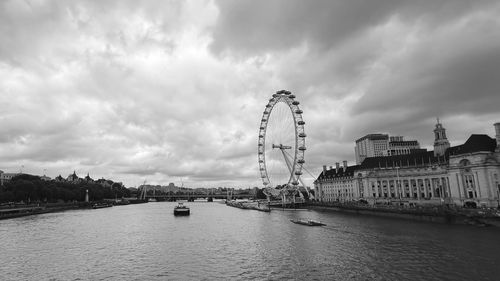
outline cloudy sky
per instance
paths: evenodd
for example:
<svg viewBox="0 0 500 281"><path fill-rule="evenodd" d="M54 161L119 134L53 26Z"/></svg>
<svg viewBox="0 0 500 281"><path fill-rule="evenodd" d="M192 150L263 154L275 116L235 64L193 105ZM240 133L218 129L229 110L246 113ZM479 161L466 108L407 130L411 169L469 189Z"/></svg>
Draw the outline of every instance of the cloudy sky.
<svg viewBox="0 0 500 281"><path fill-rule="evenodd" d="M493 123L500 121L500 4L496 1L435 0L263 1L53 1L0 1L0 171L66 176L74 170L80 175L110 178L130 186L140 185L144 180L152 184L182 183L186 186L216 187L221 186L247 187L260 185L256 149L258 129L263 109L272 94L279 89L291 90L301 103L307 134L306 169L317 175L323 164L330 165L343 160L354 162L354 140L366 134L381 132L419 140L423 147L431 148L436 117L443 122L452 145L462 144L473 132L494 136Z"/></svg>

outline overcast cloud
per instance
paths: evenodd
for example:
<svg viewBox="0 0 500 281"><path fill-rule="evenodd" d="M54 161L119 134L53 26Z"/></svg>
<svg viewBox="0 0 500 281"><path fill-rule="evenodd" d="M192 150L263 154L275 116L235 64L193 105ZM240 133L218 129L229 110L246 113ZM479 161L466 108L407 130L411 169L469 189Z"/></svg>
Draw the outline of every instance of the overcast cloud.
<svg viewBox="0 0 500 281"><path fill-rule="evenodd" d="M287 89L293 92L301 103L307 134L306 168L316 175L325 166L344 160L354 163L354 140L366 134L381 132L419 140L423 147L431 148L436 116L443 122L452 145L462 144L472 133L494 135L493 123L500 121L500 3L496 1L415 1L360 1L28 1L0 1L0 171L66 176L74 170L82 176L88 173L95 178L110 178L134 187L145 180L153 184L183 183L187 186L215 187L220 186L249 187L260 186L256 152L257 135L261 114L270 96L277 90Z"/></svg>

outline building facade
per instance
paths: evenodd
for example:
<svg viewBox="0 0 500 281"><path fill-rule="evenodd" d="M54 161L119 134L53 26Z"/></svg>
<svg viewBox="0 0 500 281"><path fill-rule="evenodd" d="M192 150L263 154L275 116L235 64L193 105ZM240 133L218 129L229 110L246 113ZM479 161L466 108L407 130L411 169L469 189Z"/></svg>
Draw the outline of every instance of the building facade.
<svg viewBox="0 0 500 281"><path fill-rule="evenodd" d="M359 164L366 158L369 157L386 156L387 154L389 136L386 134L369 134L356 140L355 153L356 159L356 163Z"/></svg>
<svg viewBox="0 0 500 281"><path fill-rule="evenodd" d="M374 157L367 157L361 164L346 168L347 173L335 173L325 167L315 182L315 186L318 196L318 200L326 202L337 201L353 201L364 199L373 204L382 202L394 204L425 205L449 204L459 206L473 206L496 207L500 205L500 123L495 123L496 140L486 135L473 135L462 145L450 147L446 136L444 127L438 122L435 131L435 147L439 151L418 151L410 154ZM340 196L337 190L342 189L353 196Z"/></svg>
<svg viewBox="0 0 500 281"><path fill-rule="evenodd" d="M335 168L331 167L327 170L327 166L323 166L323 171L319 178L316 181L315 185L317 194L316 193L316 198L321 198L321 201L326 202L342 202L351 201L364 196L363 192L355 182L354 173L358 166L348 166L347 161L343 161L343 165L342 166L337 162Z"/></svg>
<svg viewBox="0 0 500 281"><path fill-rule="evenodd" d="M403 155L426 150L421 150L418 140L404 140L404 136L390 136L386 134L369 134L356 140L355 145L355 150L356 164L358 165L362 163L365 158L372 157L376 157L396 155Z"/></svg>
<svg viewBox="0 0 500 281"><path fill-rule="evenodd" d="M5 183L9 181L14 177L20 174L21 173L5 173L2 171L0 171L0 185L3 186L4 184Z"/></svg>
<svg viewBox="0 0 500 281"><path fill-rule="evenodd" d="M425 149L421 149L420 146L419 142L416 140L404 140L404 136L391 136L389 139L388 149L387 154L387 156L400 155L410 154L413 153L426 151Z"/></svg>

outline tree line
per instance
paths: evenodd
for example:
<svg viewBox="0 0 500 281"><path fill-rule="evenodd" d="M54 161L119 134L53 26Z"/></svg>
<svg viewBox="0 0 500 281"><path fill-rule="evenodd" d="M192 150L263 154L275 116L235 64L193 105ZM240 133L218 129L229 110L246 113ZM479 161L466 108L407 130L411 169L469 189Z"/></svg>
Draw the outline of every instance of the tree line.
<svg viewBox="0 0 500 281"><path fill-rule="evenodd" d="M4 182L4 186L0 186L0 203L11 202L23 202L27 203L42 202L63 202L84 201L86 192L88 190L90 201L97 201L105 199L130 197L130 191L120 184L111 184L111 186L104 186L98 183L81 181L83 182L73 183L53 180L47 181L43 180L38 176L24 174L13 177L10 181Z"/></svg>

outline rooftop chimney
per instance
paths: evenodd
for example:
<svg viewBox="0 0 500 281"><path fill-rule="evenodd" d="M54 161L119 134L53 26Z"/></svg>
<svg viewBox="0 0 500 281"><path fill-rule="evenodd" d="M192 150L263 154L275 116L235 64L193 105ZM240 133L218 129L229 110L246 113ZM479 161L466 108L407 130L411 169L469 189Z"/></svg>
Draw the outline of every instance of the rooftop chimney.
<svg viewBox="0 0 500 281"><path fill-rule="evenodd" d="M347 162L345 159L343 162L343 167L345 173L347 169Z"/></svg>
<svg viewBox="0 0 500 281"><path fill-rule="evenodd" d="M338 173L339 167L340 166L338 162L336 162L336 173Z"/></svg>
<svg viewBox="0 0 500 281"><path fill-rule="evenodd" d="M323 174L326 174L326 167L328 166L324 165L323 166Z"/></svg>
<svg viewBox="0 0 500 281"><path fill-rule="evenodd" d="M334 168L331 166L330 165L329 170L332 170Z"/></svg>
<svg viewBox="0 0 500 281"><path fill-rule="evenodd" d="M497 145L496 150L497 152L500 151L500 122L498 122L494 124L496 135L496 141Z"/></svg>

